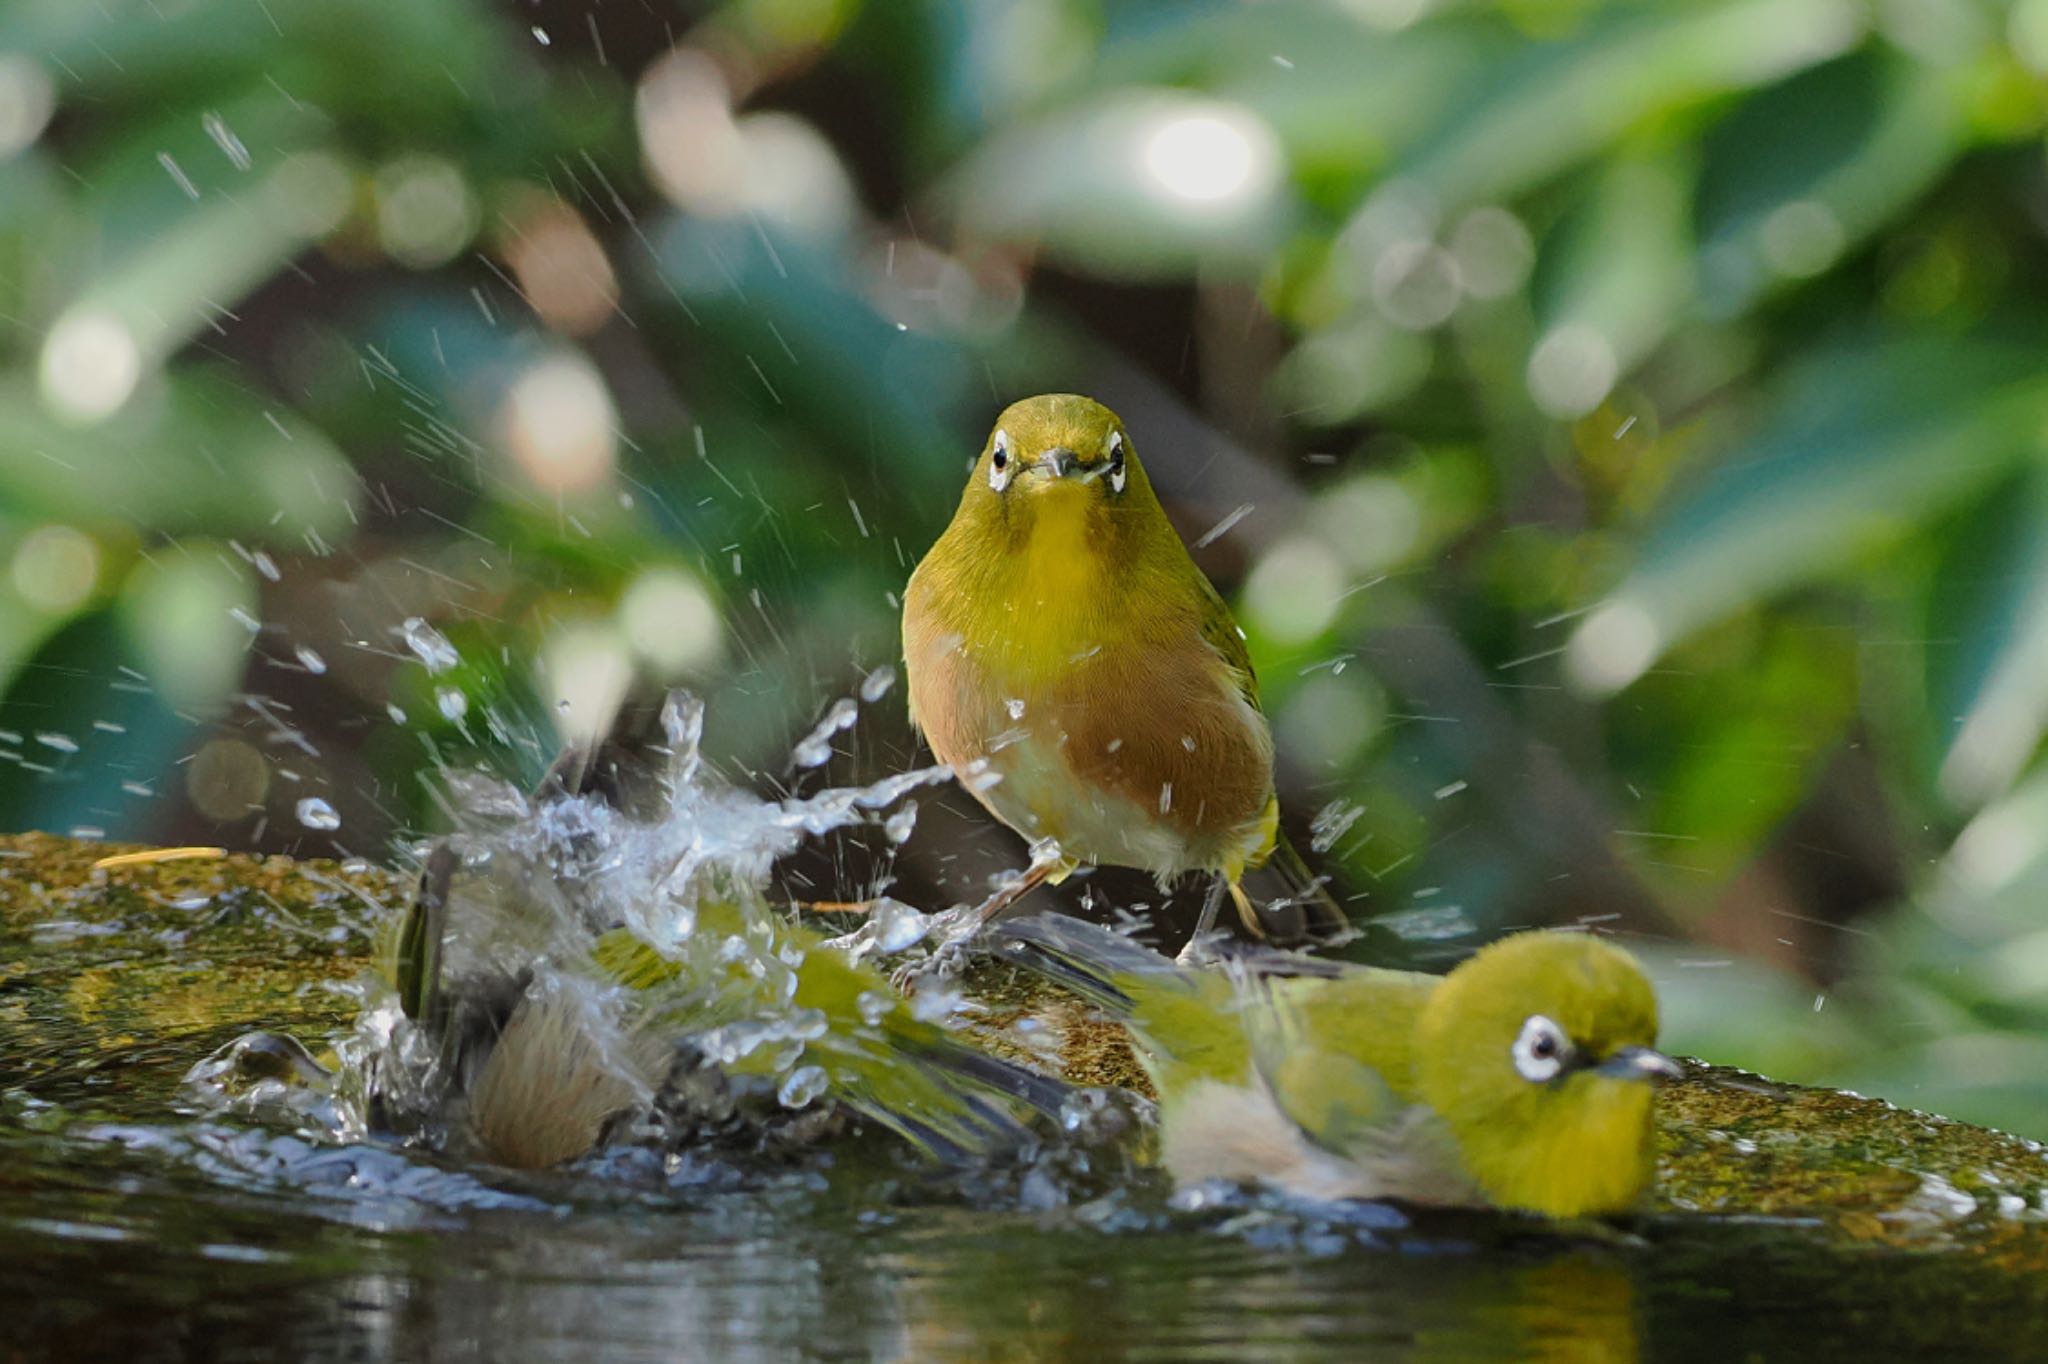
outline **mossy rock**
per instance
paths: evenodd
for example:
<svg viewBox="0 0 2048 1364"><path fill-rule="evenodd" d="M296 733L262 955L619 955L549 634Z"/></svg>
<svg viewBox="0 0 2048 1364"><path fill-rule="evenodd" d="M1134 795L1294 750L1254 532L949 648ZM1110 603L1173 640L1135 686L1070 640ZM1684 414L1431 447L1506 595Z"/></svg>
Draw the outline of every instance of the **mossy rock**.
<svg viewBox="0 0 2048 1364"><path fill-rule="evenodd" d="M376 940L410 893L411 879L367 866L213 853L104 865L107 858L148 851L30 834L0 838L0 1088L18 1087L59 1102L120 1086L123 1107L169 1099L188 1064L243 1032L258 1028L293 1032L314 1045L349 1026L356 1004L344 986L374 968ZM1660 1095L1661 1154L1653 1220L1699 1215L1801 1227L1843 1246L1967 1253L2002 1268L2048 1269L2048 1152L2034 1142L1844 1093L1780 1084L1740 1071L1695 1062ZM1079 1084L1145 1086L1123 1030L1075 1001L1006 966L989 966L968 981L988 1010L975 1031L994 1050L1009 1049L1013 1026L1028 1016L1053 1035L1066 1076Z"/></svg>
<svg viewBox="0 0 2048 1364"><path fill-rule="evenodd" d="M118 1085L124 1110L169 1101L189 1064L252 1028L281 1029L315 1040L349 1027L356 1006L345 986L372 966L374 936L409 891L410 880L372 867L196 850L154 850L32 834L0 836L0 1088L19 1087L60 1103L103 1094ZM155 853L163 859L103 865L110 859Z"/></svg>

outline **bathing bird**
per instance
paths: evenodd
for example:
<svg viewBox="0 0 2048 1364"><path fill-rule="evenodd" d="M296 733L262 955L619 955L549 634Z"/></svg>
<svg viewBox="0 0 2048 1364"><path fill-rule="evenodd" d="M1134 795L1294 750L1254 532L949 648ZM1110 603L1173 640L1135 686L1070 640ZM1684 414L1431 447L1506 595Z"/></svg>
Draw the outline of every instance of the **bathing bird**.
<svg viewBox="0 0 2048 1364"><path fill-rule="evenodd" d="M1444 976L1325 962L1269 952L1230 962L1227 969L1185 967L1100 925L1050 913L995 926L1004 953L1124 1020L1158 1096L1160 1161L1182 1186L1218 1179L1262 1184L1303 1199L1395 1198L1413 1202L1494 1206L1562 1219L1625 1212L1638 1204L1652 1181L1654 1082L1683 1075L1677 1063L1655 1050L1658 1011L1652 986L1627 951L1587 934L1546 931L1513 934L1482 949ZM1262 957L1317 974L1282 975L1260 967Z"/></svg>

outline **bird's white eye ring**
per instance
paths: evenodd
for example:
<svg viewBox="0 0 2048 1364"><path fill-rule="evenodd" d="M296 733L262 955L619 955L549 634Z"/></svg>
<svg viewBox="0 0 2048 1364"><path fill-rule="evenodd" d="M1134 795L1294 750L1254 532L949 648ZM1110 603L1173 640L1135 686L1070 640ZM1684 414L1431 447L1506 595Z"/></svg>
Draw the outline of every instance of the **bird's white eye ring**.
<svg viewBox="0 0 2048 1364"><path fill-rule="evenodd" d="M1113 492L1120 493L1124 490L1127 480L1127 473L1124 448L1125 444L1123 432L1113 430L1106 445L1110 461L1108 479Z"/></svg>
<svg viewBox="0 0 2048 1364"><path fill-rule="evenodd" d="M989 479L990 485L995 491L1001 492L1006 488L1011 472L1010 443L1006 433L998 428L992 439Z"/></svg>
<svg viewBox="0 0 2048 1364"><path fill-rule="evenodd" d="M1534 1083L1542 1083L1556 1078L1563 1070L1572 1048L1563 1028L1541 1014L1529 1016L1524 1022L1511 1050L1516 1070L1524 1079Z"/></svg>

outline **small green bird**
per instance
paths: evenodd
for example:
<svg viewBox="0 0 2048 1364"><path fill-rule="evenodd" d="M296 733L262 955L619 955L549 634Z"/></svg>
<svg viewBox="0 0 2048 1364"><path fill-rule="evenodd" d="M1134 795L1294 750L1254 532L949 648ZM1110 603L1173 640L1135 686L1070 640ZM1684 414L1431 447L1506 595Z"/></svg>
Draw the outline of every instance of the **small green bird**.
<svg viewBox="0 0 2048 1364"><path fill-rule="evenodd" d="M1217 875L1196 938L1210 929L1225 890L1254 936L1297 941L1306 929L1341 930L1346 916L1280 834L1272 742L1245 642L1224 602L1188 554L1154 493L1123 423L1110 409L1087 397L1053 393L1019 401L1002 412L979 457L950 525L915 569L905 592L902 628L911 716L932 749L994 816L1033 843L1033 857L1026 875L976 908L967 930L986 924L1041 881L1057 883L1083 864L1133 866L1167 879L1194 870ZM1274 870L1284 894L1258 911L1242 886L1248 871Z"/></svg>
<svg viewBox="0 0 2048 1364"><path fill-rule="evenodd" d="M757 879L726 865L703 866L680 888L669 873L697 843L621 811L670 806L649 796L645 758L611 752L574 752L561 759L516 822L445 838L428 854L417 895L392 933L390 979L426 1047L398 1050L380 1078L383 1111L446 1132L504 1165L539 1168L588 1152L624 1117L658 1115L673 1129L781 1133L794 1122L816 1131L842 1106L897 1134L934 1159L960 1162L1012 1147L1027 1136L1032 1115L1058 1117L1071 1087L982 1052L942 1024L921 1017L874 966L851 957L768 903ZM691 787L706 822L772 819L780 810L701 783ZM666 904L659 933L630 922L632 903Z"/></svg>
<svg viewBox="0 0 2048 1364"><path fill-rule="evenodd" d="M1621 1212L1635 1206L1651 1183L1653 1163L1653 1081L1683 1074L1676 1063L1654 1050L1658 1012L1651 985L1625 950L1575 932L1527 932L1492 943L1445 976L1321 963L1322 975L1254 973L1184 968L1108 929L1054 914L1004 924L995 931L1018 960L1124 1019L1159 1095L1161 1161L1182 1185L1213 1179L1259 1182L1296 1196L1319 1200L1390 1197L1425 1203L1485 1204L1563 1218Z"/></svg>

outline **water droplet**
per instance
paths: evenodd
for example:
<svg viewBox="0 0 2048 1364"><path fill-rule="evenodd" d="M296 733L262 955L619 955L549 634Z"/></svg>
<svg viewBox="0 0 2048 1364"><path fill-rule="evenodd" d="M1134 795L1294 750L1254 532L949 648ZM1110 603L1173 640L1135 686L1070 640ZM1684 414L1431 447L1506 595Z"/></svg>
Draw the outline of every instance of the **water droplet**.
<svg viewBox="0 0 2048 1364"><path fill-rule="evenodd" d="M422 618L416 616L405 619L401 631L406 645L427 669L430 674L437 674L453 668L461 661L458 653L445 637Z"/></svg>
<svg viewBox="0 0 2048 1364"><path fill-rule="evenodd" d="M1385 928L1405 940L1431 942L1466 936L1477 930L1459 905L1445 905L1409 910L1375 917L1373 921L1377 926Z"/></svg>
<svg viewBox="0 0 2048 1364"><path fill-rule="evenodd" d="M777 1092L778 1103L787 1108L798 1109L806 1107L824 1093L828 1084L827 1074L821 1066L805 1065L793 1071L784 1079Z"/></svg>
<svg viewBox="0 0 2048 1364"><path fill-rule="evenodd" d="M459 722L466 716L468 709L468 698L461 690L454 688L439 688L435 694L437 708L443 717L452 722Z"/></svg>
<svg viewBox="0 0 2048 1364"><path fill-rule="evenodd" d="M876 949L885 955L899 953L922 941L932 929L932 917L909 905L889 897L881 897L874 902L869 911L869 926Z"/></svg>
<svg viewBox="0 0 2048 1364"><path fill-rule="evenodd" d="M1320 853L1328 852L1365 813L1365 807L1339 799L1328 803L1317 812L1311 823L1311 846L1314 851Z"/></svg>
<svg viewBox="0 0 2048 1364"><path fill-rule="evenodd" d="M218 112L209 111L202 116L202 125L207 134L237 170L246 171L251 168L252 159L246 147L239 138L226 124Z"/></svg>
<svg viewBox="0 0 2048 1364"><path fill-rule="evenodd" d="M407 712L395 704L387 703L386 710L389 717L394 723L402 725L408 722Z"/></svg>
<svg viewBox="0 0 2048 1364"><path fill-rule="evenodd" d="M295 655L300 664L313 674L324 674L327 668L325 660L319 653L308 646L296 646Z"/></svg>
<svg viewBox="0 0 2048 1364"><path fill-rule="evenodd" d="M80 750L78 743L68 735L55 732L36 732L35 737L36 741L46 747L62 753L76 753Z"/></svg>
<svg viewBox="0 0 2048 1364"><path fill-rule="evenodd" d="M320 831L330 831L340 828L341 818L328 801L318 797L308 797L300 800L296 807L296 817L303 826Z"/></svg>
<svg viewBox="0 0 2048 1364"><path fill-rule="evenodd" d="M879 700L891 690L896 680L896 673L893 667L884 664L868 673L860 685L859 694L862 703L872 703Z"/></svg>
<svg viewBox="0 0 2048 1364"><path fill-rule="evenodd" d="M199 190L168 150L157 153L157 161L188 198L196 201L200 196Z"/></svg>
<svg viewBox="0 0 2048 1364"><path fill-rule="evenodd" d="M1020 698L1011 698L1006 701L1006 709L1010 719L1014 721L1021 720L1025 714L1026 706L1024 701Z"/></svg>
<svg viewBox="0 0 2048 1364"><path fill-rule="evenodd" d="M899 1001L896 997L885 992L870 990L861 992L856 998L856 1007L865 1023L871 1026L879 1026Z"/></svg>
<svg viewBox="0 0 2048 1364"><path fill-rule="evenodd" d="M792 759L797 766L808 768L820 766L831 757L833 737L854 725L858 717L858 705L850 698L843 698L836 702L827 714L793 750Z"/></svg>
<svg viewBox="0 0 2048 1364"><path fill-rule="evenodd" d="M899 845L907 841L914 831L917 818L918 809L916 801L906 801L903 806L889 816L884 824L884 833L891 843Z"/></svg>
<svg viewBox="0 0 2048 1364"><path fill-rule="evenodd" d="M551 38L544 28L538 25L531 26L531 32L535 40L542 46L551 46Z"/></svg>
<svg viewBox="0 0 2048 1364"><path fill-rule="evenodd" d="M661 713L661 724L670 749L670 774L672 783L678 790L693 782L699 765L705 710L703 701L688 692L675 689L666 696Z"/></svg>

